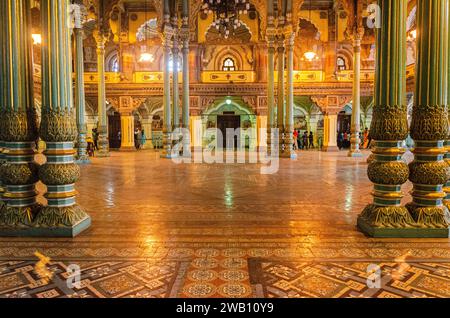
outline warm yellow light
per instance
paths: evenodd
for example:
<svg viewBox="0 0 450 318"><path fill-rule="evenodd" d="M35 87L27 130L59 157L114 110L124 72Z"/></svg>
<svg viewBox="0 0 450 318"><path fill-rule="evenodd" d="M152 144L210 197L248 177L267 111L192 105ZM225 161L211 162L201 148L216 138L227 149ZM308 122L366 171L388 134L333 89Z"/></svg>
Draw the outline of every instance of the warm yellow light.
<svg viewBox="0 0 450 318"><path fill-rule="evenodd" d="M142 53L140 57L139 62L148 62L152 63L154 60L154 56L152 54L148 53Z"/></svg>
<svg viewBox="0 0 450 318"><path fill-rule="evenodd" d="M410 36L414 39L418 38L417 37L417 30L413 30L410 32Z"/></svg>
<svg viewBox="0 0 450 318"><path fill-rule="evenodd" d="M309 52L304 53L304 57L309 61L311 61L316 57L316 53L312 51L307 51Z"/></svg>
<svg viewBox="0 0 450 318"><path fill-rule="evenodd" d="M34 45L40 45L42 42L41 35L39 34L32 34L33 41Z"/></svg>

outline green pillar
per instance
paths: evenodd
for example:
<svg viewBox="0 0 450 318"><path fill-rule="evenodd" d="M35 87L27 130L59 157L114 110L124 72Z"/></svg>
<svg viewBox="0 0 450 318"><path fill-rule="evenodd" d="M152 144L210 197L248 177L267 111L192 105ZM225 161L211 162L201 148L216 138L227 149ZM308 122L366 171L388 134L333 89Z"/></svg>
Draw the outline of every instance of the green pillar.
<svg viewBox="0 0 450 318"><path fill-rule="evenodd" d="M353 99L352 108L351 131L351 146L348 155L350 157L362 157L362 154L360 150L360 128L361 98L360 94L361 88L361 40L365 29L359 30L356 25L353 34L354 69L353 86Z"/></svg>
<svg viewBox="0 0 450 318"><path fill-rule="evenodd" d="M164 0L164 15L163 38L163 57L164 61L163 70L164 77L163 95L164 93L163 100L163 149L160 157L169 159L172 158L172 150L173 146L172 141L172 134L173 130L172 121L171 93L170 84L170 73L169 66L171 51L171 42L173 35L173 30L170 23L170 11L169 0Z"/></svg>
<svg viewBox="0 0 450 318"><path fill-rule="evenodd" d="M183 0L182 20L181 37L183 44L182 51L183 65L182 72L183 76L182 103L182 117L183 137L183 157L190 157L191 155L190 121L190 107L189 62L189 53L190 49L189 46L190 35L189 18L189 0Z"/></svg>
<svg viewBox="0 0 450 318"><path fill-rule="evenodd" d="M87 128L85 120L85 102L84 79L84 65L83 42L83 29L80 5L72 5L74 22L75 53L75 74L76 72L75 84L76 92L75 97L75 101L77 120L78 134L77 145L77 163L82 164L90 163L89 157L87 154L87 144L86 140Z"/></svg>
<svg viewBox="0 0 450 318"><path fill-rule="evenodd" d="M0 172L2 167L5 162L4 145L4 126L6 99L6 88L5 90L6 80L5 70L6 62L5 58L6 50L6 39L5 32L6 28L1 28L0 31ZM6 202L4 196L5 190L1 174L0 175L0 214L2 213L4 208L6 208ZM6 18L5 13L5 1L0 2L0 24L5 25L4 19Z"/></svg>
<svg viewBox="0 0 450 318"><path fill-rule="evenodd" d="M408 134L406 95L406 24L407 0L379 0L378 5L380 6L382 19L381 28L377 30L377 56L374 111L370 133L375 145L373 151L374 159L369 163L368 174L370 181L374 184L373 203L367 206L358 218L358 228L370 236L377 237L393 237L414 236L414 221L406 208L401 205L401 200L404 195L401 190L401 186L408 180L408 165L401 159L406 150L402 145Z"/></svg>
<svg viewBox="0 0 450 318"><path fill-rule="evenodd" d="M41 137L46 143L47 148L44 153L48 160L39 170L40 179L47 187L46 199L48 203L37 216L34 226L42 231L42 235L70 237L75 236L90 226L91 219L80 206L76 204L75 183L80 175L80 170L74 161L74 141L77 137L77 125L73 106L72 83L71 35L67 21L69 21L69 0L41 0L42 26L42 118L40 130Z"/></svg>
<svg viewBox="0 0 450 318"><path fill-rule="evenodd" d="M287 96L286 105L285 128L285 134L284 143L285 145L284 152L281 154L285 157L290 158L294 158L296 155L293 149L293 141L294 119L294 88L293 79L294 57L294 45L295 33L291 32L286 36L287 58L287 90L286 94Z"/></svg>
<svg viewBox="0 0 450 318"><path fill-rule="evenodd" d="M98 147L99 149L96 155L98 157L109 157L108 123L108 119L106 109L106 94L105 71L105 45L107 41L107 36L103 32L99 31L99 32L94 33L97 44L97 62L98 84Z"/></svg>
<svg viewBox="0 0 450 318"><path fill-rule="evenodd" d="M172 75L173 79L173 94L172 98L173 98L172 104L173 118L173 128L176 129L180 127L179 104L179 81L178 77L179 73L179 55L178 36L174 36L173 40L172 57L172 61L173 71ZM176 27L177 20L178 19L174 19L174 24Z"/></svg>
<svg viewBox="0 0 450 318"><path fill-rule="evenodd" d="M447 166L444 160L445 150L444 143L448 136L449 125L448 120L447 98L448 78L448 20L449 0L417 0L417 26L418 32L417 45L418 51L416 65L416 88L411 127L411 137L415 140L414 160L410 165L410 174L409 178L414 187L411 193L413 201L407 206L414 220L423 231L424 235L436 237L448 237L448 224L445 213L449 211L443 206L443 200L446 196L443 187L447 180Z"/></svg>
<svg viewBox="0 0 450 318"><path fill-rule="evenodd" d="M6 162L2 167L2 180L6 191L4 195L6 206L0 213L0 235L11 236L27 235L21 230L26 230L31 227L40 208L36 201L37 194L35 185L38 180L38 165L34 162L35 144L38 135L33 95L32 54L30 6L29 1L23 0L5 0L1 2L2 22L2 58L3 62L2 73L3 92L2 105L2 137L6 151Z"/></svg>

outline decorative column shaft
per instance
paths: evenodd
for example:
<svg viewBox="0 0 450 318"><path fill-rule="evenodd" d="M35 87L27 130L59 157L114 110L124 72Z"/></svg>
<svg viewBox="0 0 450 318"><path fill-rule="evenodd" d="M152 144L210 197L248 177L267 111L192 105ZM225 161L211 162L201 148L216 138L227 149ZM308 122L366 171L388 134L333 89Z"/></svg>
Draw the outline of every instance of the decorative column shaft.
<svg viewBox="0 0 450 318"><path fill-rule="evenodd" d="M179 53L178 40L178 36L174 36L173 39L172 60L173 72L172 76L173 78L173 99L172 103L173 113L173 128L176 129L180 127L179 104ZM173 22L175 24L177 20L175 18Z"/></svg>
<svg viewBox="0 0 450 318"><path fill-rule="evenodd" d="M360 150L360 117L361 100L360 96L361 80L361 41L363 30L361 31L355 28L353 37L354 63L353 90L352 118L351 123L351 142L350 149L348 155L350 157L362 157L362 154Z"/></svg>
<svg viewBox="0 0 450 318"><path fill-rule="evenodd" d="M21 235L22 231L28 228L32 225L40 207L36 202L37 193L34 186L38 180L38 165L34 162L35 144L37 137L37 126L33 95L32 57L30 5L29 1L21 0L8 0L2 2L0 9L2 13L2 33L3 85L2 136L6 150L6 162L2 167L1 175L5 190L6 206L0 214L0 235Z"/></svg>
<svg viewBox="0 0 450 318"><path fill-rule="evenodd" d="M287 101L286 105L285 128L285 139L284 137L285 151L281 154L285 157L292 158L290 157L295 156L293 149L293 141L294 119L294 86L293 82L294 54L294 45L295 33L289 33L286 38L287 54Z"/></svg>
<svg viewBox="0 0 450 318"><path fill-rule="evenodd" d="M406 162L401 159L406 150L402 145L408 134L408 130L406 98L406 23L407 0L378 0L382 15L381 28L377 32L377 59L374 108L370 134L374 141L373 158L369 163L368 172L369 179L374 183L373 203L367 206L358 218L358 228L372 237L406 237L415 235L415 224L407 209L400 204L404 195L401 190L401 186L407 181L409 172Z"/></svg>
<svg viewBox="0 0 450 318"><path fill-rule="evenodd" d="M278 76L277 99L277 122L278 134L275 134L273 137L278 139L279 145L279 156L284 156L286 151L285 138L285 81L284 82L285 74L285 57L284 36L279 36L278 41L278 47L277 51L278 55ZM278 18L284 21L284 19L282 16Z"/></svg>
<svg viewBox="0 0 450 318"><path fill-rule="evenodd" d="M285 103L285 86L284 82L285 60L285 53L284 40L278 40L278 47L277 51L278 53L278 79L277 102L277 125L280 131L284 131L284 121L285 113L284 115Z"/></svg>
<svg viewBox="0 0 450 318"><path fill-rule="evenodd" d="M77 124L73 107L72 84L72 70L71 41L70 30L68 24L70 0L41 0L42 26L42 116L40 131L41 138L46 142L47 147L44 153L48 161L40 168L39 173L40 180L47 186L46 198L48 203L37 216L34 226L45 231L45 235L71 237L75 236L90 226L90 218L76 202L75 183L80 175L80 169L74 162L74 141L77 137Z"/></svg>
<svg viewBox="0 0 450 318"><path fill-rule="evenodd" d="M89 157L87 154L87 144L86 140L87 128L85 120L85 102L84 79L84 64L82 18L81 11L81 7L78 5L72 5L72 11L74 23L75 53L76 58L75 59L75 86L76 90L75 97L75 101L77 120L78 133L77 146L77 163L83 164L90 163Z"/></svg>
<svg viewBox="0 0 450 318"><path fill-rule="evenodd" d="M272 140L273 128L276 128L275 117L275 90L274 75L275 65L274 61L275 55L275 49L274 42L271 36L268 40L268 53L267 57L268 61L268 86L267 90L268 94L268 100L267 105L268 109L267 132L267 154L272 157Z"/></svg>
<svg viewBox="0 0 450 318"><path fill-rule="evenodd" d="M189 45L190 36L189 17L189 0L183 0L182 22L181 37L183 40L182 56L183 62L183 69L182 110L182 127L184 128L183 143L183 156L187 157L191 157L191 149L190 126L190 87L189 58L189 54L190 50Z"/></svg>
<svg viewBox="0 0 450 318"><path fill-rule="evenodd" d="M448 60L447 64L448 68L447 89L447 105L450 106L450 46L448 49ZM444 201L444 205L449 209L450 209L450 173L449 175L449 179L448 177L447 182L444 188L444 190L446 193L446 197ZM445 146L447 151L445 156L445 160L449 170L450 168L450 133L449 131L449 135L447 138ZM448 43L450 43L450 17L448 20L449 25L448 34L449 40L448 38ZM450 119L450 112L449 114L449 121Z"/></svg>
<svg viewBox="0 0 450 318"><path fill-rule="evenodd" d="M106 35L100 32L95 32L95 38L97 42L97 62L98 84L98 147L99 149L96 155L98 157L109 157L109 151L108 128L108 121L106 109L105 65L105 45L107 41Z"/></svg>
<svg viewBox="0 0 450 318"><path fill-rule="evenodd" d="M448 20L449 0L417 0L417 27L418 31L417 46L418 50L416 66L416 88L411 127L411 137L415 140L414 160L410 165L410 180L414 185L412 192L413 201L407 206L414 220L422 230L423 236L448 237L448 222L445 215L449 212L442 203L446 195L443 190L443 186L447 181L447 166L443 159L446 152L444 142L448 136L448 108L447 104L448 58Z"/></svg>
<svg viewBox="0 0 450 318"><path fill-rule="evenodd" d="M172 158L172 133L173 129L172 124L171 91L170 86L170 74L169 65L170 61L171 47L172 29L170 25L170 12L168 2L168 0L164 0L164 18L163 41L163 50L164 66L163 74L164 72L163 105L164 110L163 113L164 117L163 122L163 149L161 155L162 158Z"/></svg>
<svg viewBox="0 0 450 318"><path fill-rule="evenodd" d="M6 106L6 75L5 71L6 61L5 57L6 53L6 28L1 28L0 31L0 172L2 167L5 162L4 131L4 125ZM5 192L5 189L3 185L3 178L0 173L0 215L5 207L6 209L6 200L3 196ZM5 22L6 16L5 14L6 10L5 5L7 4L3 0L0 4L0 24L5 26Z"/></svg>

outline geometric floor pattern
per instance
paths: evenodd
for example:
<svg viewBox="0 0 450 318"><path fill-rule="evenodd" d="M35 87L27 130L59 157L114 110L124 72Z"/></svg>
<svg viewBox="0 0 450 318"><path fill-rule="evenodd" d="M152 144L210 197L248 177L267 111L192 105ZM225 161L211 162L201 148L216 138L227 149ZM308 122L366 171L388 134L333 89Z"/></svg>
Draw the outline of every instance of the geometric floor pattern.
<svg viewBox="0 0 450 318"><path fill-rule="evenodd" d="M165 298L334 298L450 298L450 263L387 263L373 264L369 262L346 262L322 263L287 261L276 261L257 258L249 259L247 265L242 258L227 259L221 263L220 259L207 257L193 260L191 263L183 261L108 262L99 261L76 262L81 269L79 279L72 275L73 271L68 262L50 262L45 266L46 274L39 269L39 262L22 261L0 262L0 298Z"/></svg>
<svg viewBox="0 0 450 318"><path fill-rule="evenodd" d="M82 177L76 186L79 193L77 200L92 217L92 227L76 238L0 238L0 297L47 298L72 297L123 298L127 297L176 298L344 297L450 297L450 239L373 239L365 236L355 228L357 216L372 199L370 195L373 187L367 177L366 150L363 158L347 158L346 152L334 153L300 152L297 160L281 160L278 173L271 175L261 174L259 164L211 165L207 164L177 165L168 160L160 159L157 152L144 151L133 153L112 152L110 158L93 158L92 163L82 167ZM403 185L404 203L410 202L411 182ZM42 195L45 189L39 184L39 201L44 202Z"/></svg>
<svg viewBox="0 0 450 318"><path fill-rule="evenodd" d="M388 263L374 264L367 262L345 263L324 263L286 262L255 260L252 281L257 291L255 297L280 298L403 298L415 298L450 297L450 263Z"/></svg>

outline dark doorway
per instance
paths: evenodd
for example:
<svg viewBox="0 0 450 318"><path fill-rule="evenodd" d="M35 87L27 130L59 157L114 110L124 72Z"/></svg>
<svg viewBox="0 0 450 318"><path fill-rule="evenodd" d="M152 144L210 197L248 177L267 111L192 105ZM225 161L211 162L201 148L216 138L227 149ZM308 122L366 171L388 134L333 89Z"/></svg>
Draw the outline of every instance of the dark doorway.
<svg viewBox="0 0 450 318"><path fill-rule="evenodd" d="M222 115L218 115L217 119L217 123L218 129L222 132L223 138L223 148L236 150L238 147L238 136L234 135L229 137L231 139L227 141L227 129L231 129L235 130L241 126L241 121L239 116L232 114L226 114Z"/></svg>
<svg viewBox="0 0 450 318"><path fill-rule="evenodd" d="M108 116L109 126L108 125L109 131L108 129L109 133L108 135L109 137L109 141L110 149L120 149L121 145L121 117L119 113L115 113L112 115Z"/></svg>
<svg viewBox="0 0 450 318"><path fill-rule="evenodd" d="M345 112L338 113L338 141L341 140L339 143L339 148L346 148L344 149L350 148L350 140L351 124L351 120L352 116L350 114L346 114Z"/></svg>

